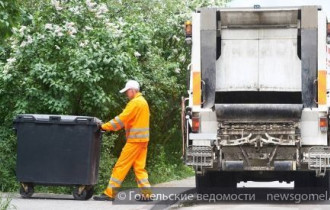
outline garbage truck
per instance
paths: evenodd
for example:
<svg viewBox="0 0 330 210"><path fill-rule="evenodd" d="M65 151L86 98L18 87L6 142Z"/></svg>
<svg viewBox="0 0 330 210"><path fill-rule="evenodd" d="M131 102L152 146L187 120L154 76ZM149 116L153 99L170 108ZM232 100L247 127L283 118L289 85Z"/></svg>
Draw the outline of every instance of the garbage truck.
<svg viewBox="0 0 330 210"><path fill-rule="evenodd" d="M191 47L191 62L189 66L188 94L182 98L182 135L183 157L185 164L195 169L197 191L202 192L211 187L228 188L236 188L238 182L253 181L267 181L294 182L294 189L320 189L329 190L330 153L328 122L329 116L327 81L328 48L327 44L329 29L326 15L321 6L273 7L264 8L257 5L250 8L199 8L192 15L192 20L185 23L186 41Z"/></svg>

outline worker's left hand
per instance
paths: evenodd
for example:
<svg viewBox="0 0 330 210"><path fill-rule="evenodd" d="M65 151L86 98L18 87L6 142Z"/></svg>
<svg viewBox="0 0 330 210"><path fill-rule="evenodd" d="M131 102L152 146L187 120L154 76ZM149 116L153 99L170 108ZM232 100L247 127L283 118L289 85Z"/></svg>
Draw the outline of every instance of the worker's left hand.
<svg viewBox="0 0 330 210"><path fill-rule="evenodd" d="M98 123L98 127L101 131L105 131L102 127L103 123Z"/></svg>

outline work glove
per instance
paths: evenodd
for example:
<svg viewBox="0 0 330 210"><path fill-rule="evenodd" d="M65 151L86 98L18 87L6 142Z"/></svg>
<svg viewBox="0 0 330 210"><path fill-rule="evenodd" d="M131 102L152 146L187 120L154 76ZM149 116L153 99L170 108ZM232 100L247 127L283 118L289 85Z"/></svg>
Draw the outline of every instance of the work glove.
<svg viewBox="0 0 330 210"><path fill-rule="evenodd" d="M102 129L102 124L104 123L101 122L97 124L99 129L100 129L101 132L105 132L106 131Z"/></svg>

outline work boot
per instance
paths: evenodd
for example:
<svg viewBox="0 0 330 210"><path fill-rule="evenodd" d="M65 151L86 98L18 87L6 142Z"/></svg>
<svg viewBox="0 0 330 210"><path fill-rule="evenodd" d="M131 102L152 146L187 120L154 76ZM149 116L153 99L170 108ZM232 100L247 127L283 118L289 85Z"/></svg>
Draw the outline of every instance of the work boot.
<svg viewBox="0 0 330 210"><path fill-rule="evenodd" d="M102 193L102 194L98 196L94 196L93 199L97 201L114 201L115 199L106 195L107 194Z"/></svg>

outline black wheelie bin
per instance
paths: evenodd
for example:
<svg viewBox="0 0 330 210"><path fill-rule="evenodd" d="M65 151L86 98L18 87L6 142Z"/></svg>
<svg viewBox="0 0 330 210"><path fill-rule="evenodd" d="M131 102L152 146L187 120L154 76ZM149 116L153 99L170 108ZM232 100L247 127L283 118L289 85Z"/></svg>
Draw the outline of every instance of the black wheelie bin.
<svg viewBox="0 0 330 210"><path fill-rule="evenodd" d="M16 176L21 185L20 193L23 198L28 198L32 196L35 185L45 185L74 186L73 195L76 200L86 200L92 197L93 193L93 186L97 183L102 133L99 128L101 121L95 117L81 116L50 115L28 114L19 114L14 120L14 129L17 135L17 157Z"/></svg>

